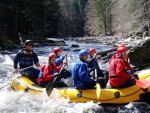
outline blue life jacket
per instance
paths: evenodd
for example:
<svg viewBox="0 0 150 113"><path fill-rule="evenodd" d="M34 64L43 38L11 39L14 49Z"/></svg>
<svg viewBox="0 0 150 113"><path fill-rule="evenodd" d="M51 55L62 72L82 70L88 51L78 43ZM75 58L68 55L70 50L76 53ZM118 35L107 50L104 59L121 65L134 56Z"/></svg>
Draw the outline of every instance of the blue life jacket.
<svg viewBox="0 0 150 113"><path fill-rule="evenodd" d="M34 62L35 64L39 62L39 60L36 54L33 50L29 51L29 52L25 50L20 50L22 51L19 51L14 59L14 69L17 69L17 65L19 62L20 69L28 67L33 65Z"/></svg>

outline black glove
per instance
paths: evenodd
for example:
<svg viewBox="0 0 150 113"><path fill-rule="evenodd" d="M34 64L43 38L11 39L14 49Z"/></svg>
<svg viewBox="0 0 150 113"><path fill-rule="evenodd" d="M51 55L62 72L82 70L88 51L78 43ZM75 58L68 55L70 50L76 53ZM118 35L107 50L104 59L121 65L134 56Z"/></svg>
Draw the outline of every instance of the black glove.
<svg viewBox="0 0 150 113"><path fill-rule="evenodd" d="M89 73L90 77L94 77L95 76L94 71L92 71Z"/></svg>
<svg viewBox="0 0 150 113"><path fill-rule="evenodd" d="M57 77L61 74L57 73L53 73L55 74L52 76Z"/></svg>
<svg viewBox="0 0 150 113"><path fill-rule="evenodd" d="M133 85L136 84L136 81L134 77L131 77L132 83Z"/></svg>
<svg viewBox="0 0 150 113"><path fill-rule="evenodd" d="M137 74L132 74L131 77L133 77L138 80L139 78Z"/></svg>

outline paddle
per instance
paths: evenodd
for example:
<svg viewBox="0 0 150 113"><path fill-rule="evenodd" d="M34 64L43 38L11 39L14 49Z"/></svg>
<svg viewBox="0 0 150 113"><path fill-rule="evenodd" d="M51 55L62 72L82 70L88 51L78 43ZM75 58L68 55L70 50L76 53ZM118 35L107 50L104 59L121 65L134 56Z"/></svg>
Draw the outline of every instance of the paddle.
<svg viewBox="0 0 150 113"><path fill-rule="evenodd" d="M96 95L99 100L101 89L100 84L97 82L96 85ZM97 80L97 69L95 69L95 77Z"/></svg>
<svg viewBox="0 0 150 113"><path fill-rule="evenodd" d="M66 59L67 67L68 69L68 57L66 55Z"/></svg>
<svg viewBox="0 0 150 113"><path fill-rule="evenodd" d="M146 79L142 80L136 80L136 85L144 89L145 89L150 86L150 81L148 80L144 80Z"/></svg>
<svg viewBox="0 0 150 113"><path fill-rule="evenodd" d="M18 70L18 72L25 70L34 66L28 66L30 67L23 68ZM15 73L17 72L12 72Z"/></svg>
<svg viewBox="0 0 150 113"><path fill-rule="evenodd" d="M23 68L18 70L18 72L25 70L34 66L28 66L30 67Z"/></svg>
<svg viewBox="0 0 150 113"><path fill-rule="evenodd" d="M57 79L60 75L58 76L56 76L54 80L49 82L47 86L46 87L46 92L49 97L54 87L54 85ZM63 65L60 70L59 73L60 74L62 70L65 66L66 65Z"/></svg>

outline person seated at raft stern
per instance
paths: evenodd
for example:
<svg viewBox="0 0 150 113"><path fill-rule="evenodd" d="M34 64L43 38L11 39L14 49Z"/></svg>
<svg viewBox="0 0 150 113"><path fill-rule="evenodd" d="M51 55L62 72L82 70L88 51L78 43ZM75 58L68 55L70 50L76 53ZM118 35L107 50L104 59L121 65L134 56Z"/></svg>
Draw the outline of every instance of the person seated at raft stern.
<svg viewBox="0 0 150 113"><path fill-rule="evenodd" d="M126 47L124 46L126 45L121 44L123 45L119 45L117 49L117 53L113 56L112 57L109 63L110 64L109 71L109 82L111 86L111 87L118 88L122 88L130 86L135 85L135 79L138 79L138 75L136 74L134 74L134 72L129 63L128 62L127 51L128 51Z"/></svg>
<svg viewBox="0 0 150 113"><path fill-rule="evenodd" d="M19 62L19 65L20 69L24 69L24 70L20 72L22 74L20 75L26 76L31 80L36 83L36 80L38 77L40 70L37 69L33 67L29 68L26 67L28 67L33 66L33 62L38 68L40 65L39 60L37 54L32 50L33 44L31 40L26 40L24 44L25 48L24 48L17 53L14 59L14 69L13 73L18 73L19 70L17 68ZM23 68L27 68L28 69L26 69Z"/></svg>
<svg viewBox="0 0 150 113"><path fill-rule="evenodd" d="M55 65L56 55L54 53L50 53L48 56L49 59L47 64L44 64L41 68L42 74L39 74L38 80L37 80L39 85L42 87L46 87L50 81L53 81L54 77L59 76L60 76L58 72L59 72L62 67L63 64L59 66L57 66ZM56 88L57 87L67 87L67 85L65 83L58 81L54 84ZM58 78L59 80L59 77Z"/></svg>
<svg viewBox="0 0 150 113"><path fill-rule="evenodd" d="M64 53L63 57L62 55L61 57L62 51L63 50L59 47L55 47L53 50L54 54L55 52L56 57L56 61L55 62L56 66L59 66L63 64L67 64L67 62L63 62L66 57L67 59L67 53ZM69 77L71 77L71 72L68 70L64 68L63 69L61 73L60 73L63 79L64 77L65 79Z"/></svg>
<svg viewBox="0 0 150 113"><path fill-rule="evenodd" d="M96 56L97 58L96 49L94 48L90 48L88 51L88 52L90 56L90 58L87 63L88 65L88 67L90 75L91 76L94 78L95 74L95 67L97 70L97 75L99 78L100 79L104 80L104 85L103 83L104 86L102 87L106 87L106 85L108 81L108 71L104 70L102 70L100 69Z"/></svg>

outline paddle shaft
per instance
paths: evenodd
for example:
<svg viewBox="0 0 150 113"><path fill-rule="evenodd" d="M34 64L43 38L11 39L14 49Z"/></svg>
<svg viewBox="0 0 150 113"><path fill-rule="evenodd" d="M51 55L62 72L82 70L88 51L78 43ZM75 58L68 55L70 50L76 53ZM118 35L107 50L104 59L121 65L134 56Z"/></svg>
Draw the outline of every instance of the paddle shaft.
<svg viewBox="0 0 150 113"><path fill-rule="evenodd" d="M54 80L53 81L53 82L50 81L47 86L46 88L46 92L49 97L54 87L54 85L57 79L60 75L59 76L56 76ZM60 74L61 72L65 66L66 65L63 65L60 70L59 73Z"/></svg>
<svg viewBox="0 0 150 113"><path fill-rule="evenodd" d="M66 59L67 67L68 69L68 57L66 55Z"/></svg>
<svg viewBox="0 0 150 113"><path fill-rule="evenodd" d="M23 68L17 71L19 71L19 72L27 69L32 67L34 66L28 66L30 67Z"/></svg>
<svg viewBox="0 0 150 113"><path fill-rule="evenodd" d="M97 81L96 84L96 95L98 100L99 100L101 89L100 85ZM98 79L97 74L97 69L95 69L95 78Z"/></svg>
<svg viewBox="0 0 150 113"><path fill-rule="evenodd" d="M97 80L97 69L95 69L95 77Z"/></svg>

